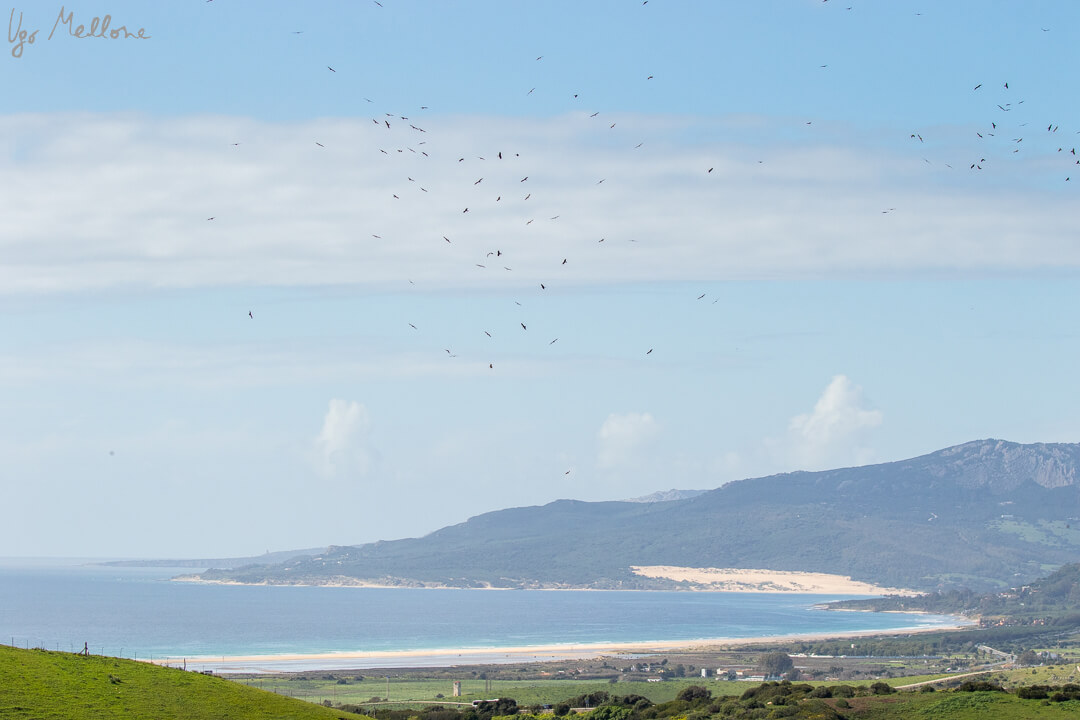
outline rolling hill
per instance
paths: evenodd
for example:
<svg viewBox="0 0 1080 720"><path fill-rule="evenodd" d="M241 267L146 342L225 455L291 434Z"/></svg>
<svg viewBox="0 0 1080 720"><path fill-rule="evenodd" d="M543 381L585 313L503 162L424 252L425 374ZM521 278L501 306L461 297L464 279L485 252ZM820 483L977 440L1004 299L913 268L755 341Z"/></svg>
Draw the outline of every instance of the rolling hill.
<svg viewBox="0 0 1080 720"><path fill-rule="evenodd" d="M40 720L68 720L112 718L159 720L166 718L183 718L190 720L230 718L236 720L322 719L327 720L365 717L256 689L218 677L105 656L90 656L34 649L26 650L0 645L0 717Z"/></svg>
<svg viewBox="0 0 1080 720"><path fill-rule="evenodd" d="M583 502L563 499L543 506L516 508L487 513L419 538L329 548L321 554L294 558L284 563L204 572L200 579L257 583L310 584L355 580L401 585L435 584L462 587L565 587L658 589L678 587L669 581L645 579L630 572L633 565L669 565L691 567L752 568L833 573L883 585L927 590L963 586L979 590L1014 586L1080 557L1080 444L1019 444L996 440L979 440L904 461L818 472L796 472L734 482L696 496L664 502Z"/></svg>

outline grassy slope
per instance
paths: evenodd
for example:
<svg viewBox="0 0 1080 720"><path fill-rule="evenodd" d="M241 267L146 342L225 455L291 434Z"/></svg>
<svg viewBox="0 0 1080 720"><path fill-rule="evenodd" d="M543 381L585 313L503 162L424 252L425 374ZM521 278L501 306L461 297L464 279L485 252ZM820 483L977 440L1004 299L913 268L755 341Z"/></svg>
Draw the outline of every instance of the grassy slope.
<svg viewBox="0 0 1080 720"><path fill-rule="evenodd" d="M220 678L128 660L37 650L22 650L0 645L0 719L21 718L78 720L108 718L159 720L163 718L253 720L268 720L274 718L321 719L361 717L243 686Z"/></svg>
<svg viewBox="0 0 1080 720"><path fill-rule="evenodd" d="M850 718L899 720L904 718L962 720L1050 720L1076 718L1078 709L1076 701L1044 704L1037 700L1022 700L1012 694L993 692L951 692L947 693L909 693L880 697L853 698L849 701L852 708L843 710L843 714Z"/></svg>

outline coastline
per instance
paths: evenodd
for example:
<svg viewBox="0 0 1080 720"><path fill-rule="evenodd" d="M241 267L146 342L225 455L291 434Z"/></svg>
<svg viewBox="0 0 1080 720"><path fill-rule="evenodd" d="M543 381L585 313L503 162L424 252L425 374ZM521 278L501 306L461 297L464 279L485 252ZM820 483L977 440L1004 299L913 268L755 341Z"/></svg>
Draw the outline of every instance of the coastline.
<svg viewBox="0 0 1080 720"><path fill-rule="evenodd" d="M656 590L700 592L853 595L895 595L914 596L922 593L910 589L886 587L854 580L850 577L824 573L737 568L697 568L673 566L631 566L631 572L640 577L674 585ZM516 589L555 591L621 591L650 592L642 588L603 588L556 585L518 588L510 587L496 587L489 584L467 587L455 586L439 582L426 582L402 578L362 579L342 575L328 576L315 582L272 582L264 580L259 582L245 582L223 579L205 579L196 572L171 578L175 582L215 585L396 589L400 588L419 589L511 590Z"/></svg>
<svg viewBox="0 0 1080 720"><path fill-rule="evenodd" d="M473 647L384 651L356 651L225 656L171 657L147 660L155 664L226 674L291 672L302 671L383 668L430 667L449 667L465 665L531 663L566 660L592 659L609 656L652 654L677 651L701 652L716 648L731 648L750 645L860 638L887 635L902 635L963 629L976 623L957 617L955 624L904 627L887 630L865 630L844 632L802 633L774 636L707 638L692 640L539 645L535 646Z"/></svg>

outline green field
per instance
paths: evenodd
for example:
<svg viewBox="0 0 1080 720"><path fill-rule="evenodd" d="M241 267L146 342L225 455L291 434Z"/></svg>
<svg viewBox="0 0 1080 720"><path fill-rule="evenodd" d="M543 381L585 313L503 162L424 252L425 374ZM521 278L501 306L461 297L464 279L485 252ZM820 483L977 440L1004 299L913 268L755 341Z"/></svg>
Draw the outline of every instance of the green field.
<svg viewBox="0 0 1080 720"><path fill-rule="evenodd" d="M187 720L270 720L274 719L325 720L362 717L258 690L220 678L123 659L38 650L24 650L0 645L0 719L9 720L25 718L37 720L100 720L104 718L160 720L164 718L183 718Z"/></svg>
<svg viewBox="0 0 1080 720"><path fill-rule="evenodd" d="M600 691L605 691L622 695L639 694L657 703L671 701L686 686L703 684L701 680L692 678L655 683L641 682L620 682L612 685L606 681L561 679L539 680L462 680L462 697L452 697L452 681L440 679L404 679L392 678L388 686L384 677L367 677L357 682L350 673L335 674L332 679L325 678L330 673L311 673L300 679L268 676L240 679L236 682L313 702L321 702L367 704L376 697L382 702L437 702L448 705L454 702L469 704L473 701L498 697L512 697L522 706L552 704L574 696ZM748 685L744 682L722 682L713 680L706 683L715 695L740 695ZM339 683L343 678L347 684Z"/></svg>
<svg viewBox="0 0 1080 720"><path fill-rule="evenodd" d="M704 686L716 697L741 695L754 684L741 681L731 682L713 679L687 678L658 683L621 681L613 684L605 681L560 679L540 680L462 680L462 696L452 698L452 681L443 679L392 678L388 686L385 677L366 677L360 682L350 673L311 673L300 679L269 676L237 679L236 682L314 703L329 701L333 704L362 704L370 707L401 706L416 707L436 703L452 707L454 703L469 705L474 701L499 697L515 699L520 707L555 704L572 697L602 691L617 695L640 695L658 704L673 701L681 691L690 686ZM1021 675L1011 685L1069 683L1066 674L1041 669L1038 675ZM890 678L883 681L895 686L947 678L953 674L933 674ZM867 687L874 679L844 681L854 687ZM837 682L809 681L810 686L834 686ZM1001 673L996 676L999 680L1010 673Z"/></svg>

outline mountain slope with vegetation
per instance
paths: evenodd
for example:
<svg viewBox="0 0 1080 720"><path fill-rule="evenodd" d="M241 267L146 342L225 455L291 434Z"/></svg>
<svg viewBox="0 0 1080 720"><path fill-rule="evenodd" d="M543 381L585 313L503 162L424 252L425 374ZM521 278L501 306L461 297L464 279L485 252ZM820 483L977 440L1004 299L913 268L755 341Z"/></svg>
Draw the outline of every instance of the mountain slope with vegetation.
<svg viewBox="0 0 1080 720"><path fill-rule="evenodd" d="M832 609L853 609L879 611L919 611L947 614L978 614L984 625L1055 625L1080 626L1080 563L1070 563L1059 568L1048 576L1008 590L981 594L964 589L935 592L915 597L888 596L880 598L840 601L829 605Z"/></svg>
<svg viewBox="0 0 1080 720"><path fill-rule="evenodd" d="M663 565L690 567L746 568L833 573L881 585L927 590L964 586L976 590L1010 588L1080 557L1080 444L1020 444L983 439L904 461L819 472L797 472L735 482L690 498L654 503L557 501L547 505L490 512L419 538L344 547L274 565L205 572L200 579L257 583L312 584L358 581L396 585L444 585L460 587L518 587L675 588L676 583L634 576L630 566Z"/></svg>

